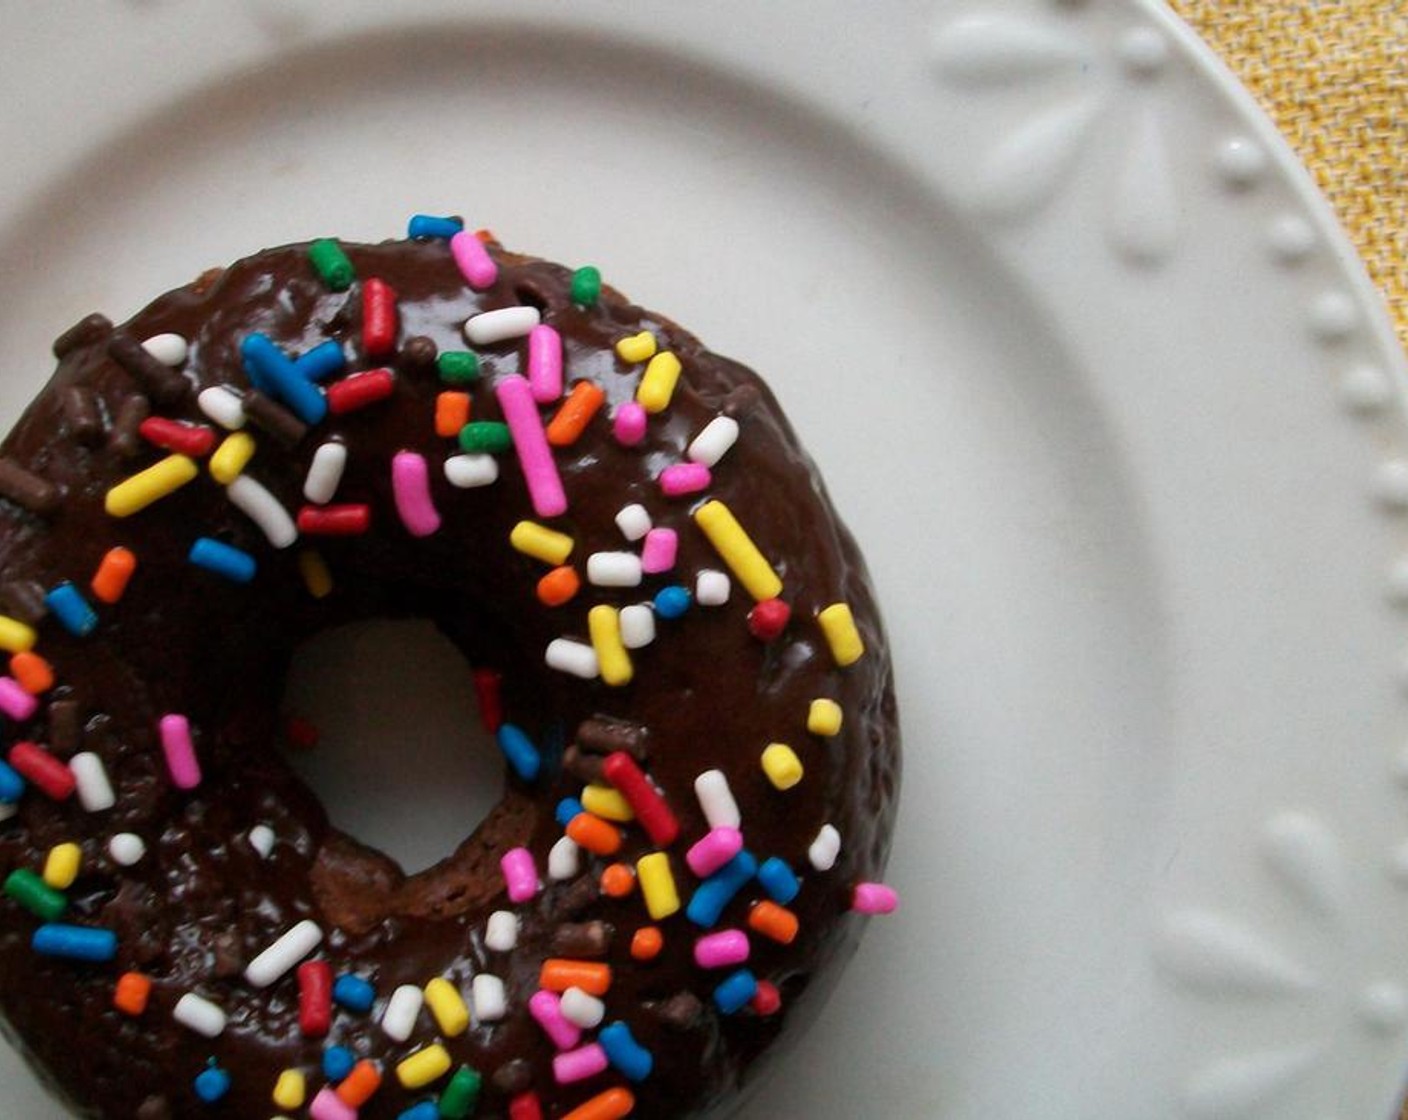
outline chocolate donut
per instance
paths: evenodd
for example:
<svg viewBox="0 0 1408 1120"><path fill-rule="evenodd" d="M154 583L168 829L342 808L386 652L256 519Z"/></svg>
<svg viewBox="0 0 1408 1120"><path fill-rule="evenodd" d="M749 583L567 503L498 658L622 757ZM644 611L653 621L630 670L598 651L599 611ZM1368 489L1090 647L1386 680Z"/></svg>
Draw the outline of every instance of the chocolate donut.
<svg viewBox="0 0 1408 1120"><path fill-rule="evenodd" d="M773 397L754 374L601 283L599 274L513 254L454 219L416 217L407 240L359 246L326 239L262 252L161 297L121 327L92 315L56 340L57 371L0 449L0 644L11 661L0 683L5 763L0 763L0 1006L12 1036L79 1115L94 1117L542 1117L697 1116L730 1105L769 1043L814 1008L871 915L896 905L881 876L894 818L900 755L886 641L862 561ZM342 623L386 616L431 619L468 659L484 725L504 750L507 794L451 856L415 875L339 830L285 762L280 704L286 671L300 641ZM415 728L388 748L415 765Z"/></svg>

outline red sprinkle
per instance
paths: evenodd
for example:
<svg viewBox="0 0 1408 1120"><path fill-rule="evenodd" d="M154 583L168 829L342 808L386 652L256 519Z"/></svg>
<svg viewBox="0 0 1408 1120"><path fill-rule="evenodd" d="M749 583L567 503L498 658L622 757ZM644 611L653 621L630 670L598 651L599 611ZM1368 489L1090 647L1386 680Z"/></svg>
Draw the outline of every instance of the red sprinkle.
<svg viewBox="0 0 1408 1120"><path fill-rule="evenodd" d="M298 529L302 534L329 536L353 536L365 534L369 529L371 517L370 506L365 504L343 504L324 506L305 505L297 514L296 523Z"/></svg>
<svg viewBox="0 0 1408 1120"><path fill-rule="evenodd" d="M750 633L760 641L771 642L780 636L790 620L791 608L780 599L772 598L760 601L751 609L747 617L747 623Z"/></svg>
<svg viewBox="0 0 1408 1120"><path fill-rule="evenodd" d="M197 458L206 456L213 450L217 437L215 431L208 426L177 421L162 417L147 417L138 427L139 434L155 446Z"/></svg>
<svg viewBox="0 0 1408 1120"><path fill-rule="evenodd" d="M486 668L477 668L472 670L475 693L481 721L486 731L491 734L497 734L503 722L503 708L501 692L502 674L497 670Z"/></svg>
<svg viewBox="0 0 1408 1120"><path fill-rule="evenodd" d="M363 282L362 297L362 329L363 349L369 357L378 358L390 353L395 345L398 326L396 292L383 279L369 278Z"/></svg>
<svg viewBox="0 0 1408 1120"><path fill-rule="evenodd" d="M654 788L631 756L622 750L607 756L603 764L603 775L608 782L619 790L630 805L639 823L656 846L662 848L669 846L679 836L679 824L664 799Z"/></svg>
<svg viewBox="0 0 1408 1120"><path fill-rule="evenodd" d="M8 760L12 767L51 798L57 801L67 800L74 792L76 785L73 773L65 763L32 742L22 741L14 744L9 751Z"/></svg>
<svg viewBox="0 0 1408 1120"><path fill-rule="evenodd" d="M756 993L750 1003L751 1008L759 1015L766 1017L776 1013L780 1009L782 1002L780 992L776 986L767 980L758 980Z"/></svg>
<svg viewBox="0 0 1408 1120"><path fill-rule="evenodd" d="M353 374L328 386L326 394L328 408L331 413L339 415L358 410L390 396L395 386L394 374L386 367Z"/></svg>
<svg viewBox="0 0 1408 1120"><path fill-rule="evenodd" d="M536 1094L530 1091L512 1098L509 1105L509 1120L542 1120L542 1112L540 1103Z"/></svg>
<svg viewBox="0 0 1408 1120"><path fill-rule="evenodd" d="M330 1030L332 1003L332 972L328 962L316 960L302 963L297 970L297 978L299 989L299 1024L302 1035L309 1038L323 1038Z"/></svg>

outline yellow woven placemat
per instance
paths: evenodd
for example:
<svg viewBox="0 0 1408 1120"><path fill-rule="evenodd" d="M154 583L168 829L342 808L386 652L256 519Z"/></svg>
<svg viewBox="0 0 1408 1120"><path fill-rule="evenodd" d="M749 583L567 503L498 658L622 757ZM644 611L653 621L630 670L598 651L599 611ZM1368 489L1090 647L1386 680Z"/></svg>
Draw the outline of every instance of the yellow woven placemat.
<svg viewBox="0 0 1408 1120"><path fill-rule="evenodd" d="M1332 202L1390 307L1402 342L1408 348L1408 4L1403 0L1169 0L1170 6L1202 35L1252 92L1288 138Z"/></svg>

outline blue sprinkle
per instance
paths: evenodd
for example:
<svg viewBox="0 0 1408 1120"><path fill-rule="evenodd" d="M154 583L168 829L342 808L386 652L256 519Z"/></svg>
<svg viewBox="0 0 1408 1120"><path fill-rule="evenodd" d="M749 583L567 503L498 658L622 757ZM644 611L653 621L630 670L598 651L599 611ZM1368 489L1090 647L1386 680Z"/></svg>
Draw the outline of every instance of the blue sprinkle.
<svg viewBox="0 0 1408 1120"><path fill-rule="evenodd" d="M341 344L333 340L329 340L312 348L293 361L294 368L309 381L317 382L340 373L346 368L346 361Z"/></svg>
<svg viewBox="0 0 1408 1120"><path fill-rule="evenodd" d="M248 372L256 388L280 399L305 423L315 425L323 422L327 413L327 401L316 386L305 377L279 347L263 334L255 333L246 337L241 345L241 352Z"/></svg>
<svg viewBox="0 0 1408 1120"><path fill-rule="evenodd" d="M757 871L757 879L772 900L782 905L786 905L796 897L800 889L800 882L787 863L775 855L764 861Z"/></svg>
<svg viewBox="0 0 1408 1120"><path fill-rule="evenodd" d="M337 977L333 985L332 998L337 1005L352 1012L364 1014L370 1011L375 1001L375 990L372 984L363 978L350 974L342 974Z"/></svg>
<svg viewBox="0 0 1408 1120"><path fill-rule="evenodd" d="M597 1040L605 1051L611 1064L629 1080L639 1082L648 1077L653 1069L653 1055L635 1040L627 1024L619 1020L608 1025L599 1032Z"/></svg>
<svg viewBox="0 0 1408 1120"><path fill-rule="evenodd" d="M339 1082L346 1078L354 1067L356 1062L356 1057L350 1049L342 1046L330 1046L323 1053L322 1066L324 1075L330 1082Z"/></svg>
<svg viewBox="0 0 1408 1120"><path fill-rule="evenodd" d="M196 1077L194 1083L195 1094L205 1103L212 1104L219 1101L227 1095L231 1087L231 1076L226 1070L212 1065Z"/></svg>
<svg viewBox="0 0 1408 1120"><path fill-rule="evenodd" d="M497 733L497 741L510 766L519 777L526 782L533 782L538 776L541 766L541 758L537 749L524 731L515 725L503 722Z"/></svg>
<svg viewBox="0 0 1408 1120"><path fill-rule="evenodd" d="M559 801L555 811L555 820L564 829L577 816L586 811L579 799L569 797ZM0 800L12 800L1 796Z"/></svg>
<svg viewBox="0 0 1408 1120"><path fill-rule="evenodd" d="M201 537L194 542L188 554L188 560L193 564L237 583L249 583L256 573L257 564L253 556L237 548L207 537Z"/></svg>
<svg viewBox="0 0 1408 1120"><path fill-rule="evenodd" d="M98 617L87 601L72 583L64 581L45 594L45 601L50 610L67 631L78 637L85 637L92 633L98 623Z"/></svg>
<svg viewBox="0 0 1408 1120"><path fill-rule="evenodd" d="M0 761L0 802L13 804L18 801L22 795L25 788L25 781L18 772L6 762Z"/></svg>
<svg viewBox="0 0 1408 1120"><path fill-rule="evenodd" d="M82 961L103 962L111 961L117 954L117 936L112 930L55 923L48 923L37 927L32 936L32 950L42 955Z"/></svg>
<svg viewBox="0 0 1408 1120"><path fill-rule="evenodd" d="M709 928L717 924L724 910L736 895L757 873L759 867L755 858L745 850L740 852L719 870L703 881L695 891L686 909L686 916L691 922L704 928Z"/></svg>
<svg viewBox="0 0 1408 1120"><path fill-rule="evenodd" d="M692 596L686 588L680 585L670 585L661 589L655 596L654 607L657 614L665 619L677 619L687 612L692 602Z"/></svg>
<svg viewBox="0 0 1408 1120"><path fill-rule="evenodd" d="M722 1014L731 1015L742 1009L756 994L758 987L757 981L752 972L746 969L739 969L716 987L713 996L716 1005Z"/></svg>
<svg viewBox="0 0 1408 1120"><path fill-rule="evenodd" d="M421 214L415 214L408 222L408 239L448 239L463 230L464 226L462 219Z"/></svg>
<svg viewBox="0 0 1408 1120"><path fill-rule="evenodd" d="M423 1101L398 1114L397 1120L439 1120L440 1114L438 1107L434 1101Z"/></svg>

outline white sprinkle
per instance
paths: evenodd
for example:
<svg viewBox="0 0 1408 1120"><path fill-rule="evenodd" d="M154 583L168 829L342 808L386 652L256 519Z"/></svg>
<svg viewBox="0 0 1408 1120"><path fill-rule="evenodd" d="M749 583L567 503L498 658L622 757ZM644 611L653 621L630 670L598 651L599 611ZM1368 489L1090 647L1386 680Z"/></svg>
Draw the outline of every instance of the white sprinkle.
<svg viewBox="0 0 1408 1120"><path fill-rule="evenodd" d="M124 832L112 836L108 843L108 851L111 858L121 866L133 866L143 858L146 852L146 847L144 841L134 833Z"/></svg>
<svg viewBox="0 0 1408 1120"><path fill-rule="evenodd" d="M268 826L260 823L249 830L247 838L251 846L261 858L268 858L271 853L276 841L275 832Z"/></svg>
<svg viewBox="0 0 1408 1120"><path fill-rule="evenodd" d="M333 498L340 484L347 459L346 445L336 441L327 441L320 445L315 451L304 482L303 493L307 500L316 504L325 504Z"/></svg>
<svg viewBox="0 0 1408 1120"><path fill-rule="evenodd" d="M620 609L619 623L622 642L628 650L639 649L649 645L655 638L655 617L652 608L645 604L632 604Z"/></svg>
<svg viewBox="0 0 1408 1120"><path fill-rule="evenodd" d="M8 820L17 814L18 810L18 803L8 802L0 802L0 821Z"/></svg>
<svg viewBox="0 0 1408 1120"><path fill-rule="evenodd" d="M485 486L493 483L498 479L499 471L497 459L492 454L460 454L449 457L444 463L444 473L447 480L454 486L461 488L469 488Z"/></svg>
<svg viewBox="0 0 1408 1120"><path fill-rule="evenodd" d="M731 583L726 573L712 569L704 569L699 571L696 577L695 594L696 601L702 606L720 606L727 603L730 595Z"/></svg>
<svg viewBox="0 0 1408 1120"><path fill-rule="evenodd" d="M323 940L323 932L316 922L306 919L296 924L251 961L244 973L245 980L254 987L261 989L267 987L282 977L316 948Z"/></svg>
<svg viewBox="0 0 1408 1120"><path fill-rule="evenodd" d="M741 814L732 793L727 779L721 770L714 769L699 774L694 781L695 792L702 810L711 828L727 827L737 829L741 827Z"/></svg>
<svg viewBox="0 0 1408 1120"><path fill-rule="evenodd" d="M172 1013L175 1021L191 1030L208 1038L218 1037L225 1029L227 1018L226 1013L214 1003L194 993L188 992L182 996L175 1006Z"/></svg>
<svg viewBox="0 0 1408 1120"><path fill-rule="evenodd" d="M545 652L545 662L549 667L586 680L594 679L599 676L600 670L596 652L591 646L576 640L564 638L556 638L549 643Z"/></svg>
<svg viewBox="0 0 1408 1120"><path fill-rule="evenodd" d="M277 549L287 548L297 540L299 534L294 521L282 504L268 489L247 474L241 473L226 488L227 498L258 526L272 546Z"/></svg>
<svg viewBox="0 0 1408 1120"><path fill-rule="evenodd" d="M406 984L396 988L389 999L380 1023L383 1032L395 1041L404 1042L410 1037L424 1001L422 989L415 985Z"/></svg>
<svg viewBox="0 0 1408 1120"><path fill-rule="evenodd" d="M808 854L812 866L818 871L824 872L833 869L839 855L841 846L841 836L835 827L827 823L822 827L809 847Z"/></svg>
<svg viewBox="0 0 1408 1120"><path fill-rule="evenodd" d="M641 558L635 554L628 552L597 552L590 555L587 562L587 574L588 582L596 586L605 587L634 587L640 585L642 578Z"/></svg>
<svg viewBox="0 0 1408 1120"><path fill-rule="evenodd" d="M470 318L464 325L464 335L471 344L483 345L524 336L540 323L540 311L534 306L516 306L485 312Z"/></svg>
<svg viewBox="0 0 1408 1120"><path fill-rule="evenodd" d="M580 848L570 837L564 836L555 842L549 852L547 863L547 873L550 880L563 881L575 877L580 869Z"/></svg>
<svg viewBox="0 0 1408 1120"><path fill-rule="evenodd" d="M643 539L652 527L652 521L648 512L642 504L634 503L622 507L615 516L615 522L623 535L629 542Z"/></svg>
<svg viewBox="0 0 1408 1120"><path fill-rule="evenodd" d="M222 385L209 387L198 394L197 405L206 417L227 430L236 430L244 427L247 419L241 397L231 388Z"/></svg>
<svg viewBox="0 0 1408 1120"><path fill-rule="evenodd" d="M184 363L189 353L189 344L183 336L173 333L163 333L145 339L141 345L156 360L168 366L175 367Z"/></svg>
<svg viewBox="0 0 1408 1120"><path fill-rule="evenodd" d="M739 425L735 419L720 414L707 424L688 446L686 454L690 461L711 467L717 464L735 443L739 434Z"/></svg>
<svg viewBox="0 0 1408 1120"><path fill-rule="evenodd" d="M498 977L487 973L481 973L474 976L471 985L471 999L475 1019L480 1022L491 1022L503 1019L507 1010L507 1000L504 982Z"/></svg>
<svg viewBox="0 0 1408 1120"><path fill-rule="evenodd" d="M495 952L510 952L517 946L519 928L519 919L513 912L501 910L491 913L487 922L484 939L486 947Z"/></svg>
<svg viewBox="0 0 1408 1120"><path fill-rule="evenodd" d="M98 812L112 808L117 801L104 765L100 757L92 752L81 752L70 758L69 767L75 780L77 796L82 807L89 812Z"/></svg>
<svg viewBox="0 0 1408 1120"><path fill-rule="evenodd" d="M604 1002L576 987L569 987L561 996L560 1009L564 1017L577 1026L588 1030L596 1028L604 1018L605 1007Z"/></svg>

